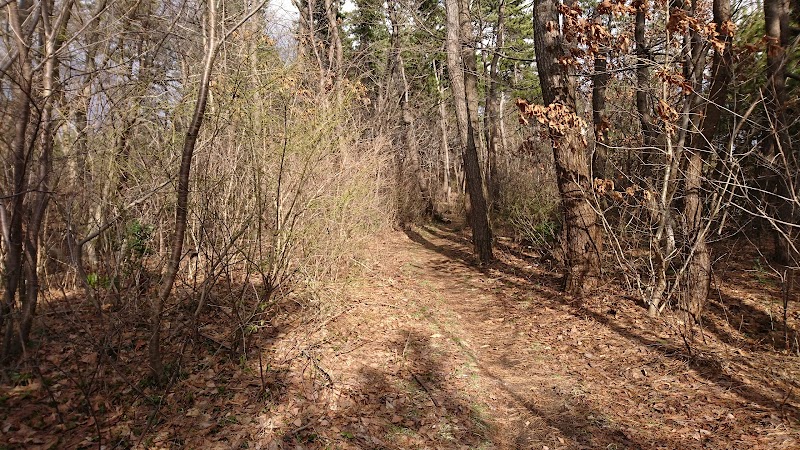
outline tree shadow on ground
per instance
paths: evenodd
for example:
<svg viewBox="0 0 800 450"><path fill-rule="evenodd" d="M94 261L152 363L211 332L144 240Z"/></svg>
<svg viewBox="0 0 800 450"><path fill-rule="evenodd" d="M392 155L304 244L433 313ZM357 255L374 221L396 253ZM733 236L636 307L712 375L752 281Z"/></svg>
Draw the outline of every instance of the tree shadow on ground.
<svg viewBox="0 0 800 450"><path fill-rule="evenodd" d="M361 448L470 448L478 448L489 443L490 431L480 411L464 393L457 390L448 381L452 375L439 359L443 356L440 349L431 344L430 337L418 330L406 330L401 331L392 341L391 347L401 357L398 364L388 364L383 367L366 366L359 370L359 385L348 394L357 400L354 406L339 412L334 420L340 422L349 422L344 435L349 437Z"/></svg>
<svg viewBox="0 0 800 450"><path fill-rule="evenodd" d="M646 336L644 330L640 333L633 328L620 325L614 318L597 312L585 306L581 301L570 298L552 289L557 283L552 280L542 280L540 276L531 271L511 265L503 261L496 261L488 265L475 268L486 274L490 273L495 277L500 276L501 281L507 285L537 293L546 301L568 307L573 315L590 319L637 345L641 345L657 349L666 357L684 362L706 380L714 383L723 389L733 391L743 399L782 416L792 421L800 421L800 409L788 403L789 400L797 401L796 395L791 389L787 392L776 392L775 387L762 382L752 382L759 379L751 375L747 384L742 377L725 369L725 361L712 355L689 351L683 343L671 342L652 336ZM456 259L468 266L473 266L475 260L472 254L465 250L463 241L448 230L429 226L422 229L434 236L448 242L444 245L438 245L414 230L406 230L406 235L413 241L428 249L450 258ZM782 380L790 384L795 384L795 380Z"/></svg>
<svg viewBox="0 0 800 450"><path fill-rule="evenodd" d="M529 395L532 387L527 383L517 386L508 382L488 366L476 358L471 349L433 317L427 317L428 321L441 333L457 344L461 352L471 360L480 371L481 375L488 378L511 402L519 406L527 413L526 417L517 419L513 426L514 431L511 443L514 448L522 449L545 448L562 448L566 445L570 448L588 449L603 448L619 448L636 449L649 447L629 436L598 410L585 397L574 395L567 389L556 386L537 393L535 400Z"/></svg>
<svg viewBox="0 0 800 450"><path fill-rule="evenodd" d="M512 387L473 357L471 351L433 318L427 319L446 338L458 345L460 351L475 363L481 375L500 388L504 396L527 412L527 417L516 419L510 428L514 431L511 436L498 436L499 430L490 425L484 406L464 391L459 391L451 381L452 374L439 359L446 359L439 345L432 343L429 336L417 330L403 330L395 341L395 350L404 356L402 368L395 372L368 367L361 371L361 385L356 394L362 399L357 408L343 411L342 417L348 417L355 429L364 424L379 422L385 432L383 436L376 436L375 428L361 426L362 431L350 431L360 448L481 448L492 445L506 445L510 448L537 449L549 446L553 448L623 448L636 449L644 446L629 437L599 412L583 397L575 397L565 390L553 388L539 395L537 405L523 393L528 386Z"/></svg>
<svg viewBox="0 0 800 450"><path fill-rule="evenodd" d="M782 304L776 316L772 316L763 310L747 303L741 299L728 294L719 289L711 291L711 298L706 303L706 313L712 315L714 320L704 321L704 328L714 334L727 344L748 349L749 351L771 353L771 352L787 350L787 344L784 338L784 326L782 314ZM798 336L798 332L792 324L787 324L785 331L789 340L788 349L792 348L792 339ZM716 321L727 326L718 326Z"/></svg>
<svg viewBox="0 0 800 450"><path fill-rule="evenodd" d="M214 291L215 302L197 323L192 314L194 305L185 300L186 292L181 291L172 299L170 321L164 328L163 343L165 381L156 384L147 363L147 341L150 336L145 306L132 298L117 306L99 311L77 296L51 301L39 319L27 357L17 370L16 386L0 385L0 421L6 424L0 439L23 448L117 448L177 447L199 448L201 442L209 448L235 448L247 441L252 419L264 405L278 405L287 402L288 370L258 357L262 353L269 354L277 334L286 331L286 327L263 326L257 342L251 339L247 351L236 351L231 344L234 326L230 313L220 306L223 293ZM24 394L4 397L6 389ZM239 292L228 287L221 291Z"/></svg>
<svg viewBox="0 0 800 450"><path fill-rule="evenodd" d="M134 447L236 448L245 445L267 448L436 448L482 447L500 441L477 399L456 386L442 348L417 329L403 328L392 339L391 347L403 364L363 364L352 387L348 380L326 378L325 361L309 341L293 342L285 336L309 326L302 307L291 298L276 306L282 318L261 326L245 347L250 351L235 353L230 347L231 312L222 305L223 292L239 292L238 287L223 286L214 296L215 307L202 316L208 327L196 335L186 329L192 322L192 304L176 298L172 323L164 326L171 377L167 388L149 385L146 378L147 320L138 314L145 306L102 320L94 309L85 308L75 298L66 298L42 316L41 346L28 349L39 361L36 373L14 375L30 377L0 395L1 442L12 432L24 440L12 442L20 448L51 444L63 448ZM516 433L505 448L541 448L544 442L551 448L656 447L683 448L684 441L651 441L646 431L636 434L607 420L597 403L549 386L533 397L527 384L512 385L501 372L514 369L516 355L504 353L493 367L480 361L480 370L508 399L530 415L513 423ZM727 369L723 358L689 352L676 340L666 341L560 294L558 276L502 260L477 269L513 289L535 293L538 305L553 305L597 323L635 344L653 348L671 359L685 362L704 378L763 409L797 420L799 411L786 400L795 400L750 375L760 369L739 361L751 380ZM444 256L432 265L451 286L453 264L476 270L467 240L444 229L428 228L437 243L410 229L406 234L415 242ZM472 351L433 319L438 332L457 344L464 355ZM498 304L511 316L521 314L513 299L503 297ZM7 411L19 423L5 420ZM367 330L365 337L375 338L374 330ZM478 285L472 276L467 284Z"/></svg>
<svg viewBox="0 0 800 450"><path fill-rule="evenodd" d="M783 315L784 287L778 272L783 266L772 263L767 255L773 253L774 239L762 239L759 243L745 236L713 246L715 253L719 254L717 263L714 270L714 282L707 305L707 312L713 315L720 323L727 324L714 330L724 342L742 347L754 352L799 351L796 340L800 334L795 325L800 317L800 313L792 309L796 294L789 292L788 317L787 325L784 330ZM792 323L792 315L796 315L797 319ZM789 341L788 346L784 336L784 331Z"/></svg>

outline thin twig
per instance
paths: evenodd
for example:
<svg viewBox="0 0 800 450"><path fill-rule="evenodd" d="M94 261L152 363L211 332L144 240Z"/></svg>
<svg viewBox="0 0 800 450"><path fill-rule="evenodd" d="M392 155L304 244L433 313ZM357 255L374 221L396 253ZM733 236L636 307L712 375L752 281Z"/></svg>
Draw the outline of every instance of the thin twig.
<svg viewBox="0 0 800 450"><path fill-rule="evenodd" d="M409 369L409 372L417 383L421 386L433 403L437 408L440 406L434 397L429 389L414 372Z"/></svg>
<svg viewBox="0 0 800 450"><path fill-rule="evenodd" d="M331 387L334 385L333 380L330 374L325 370L321 366L318 361L315 357L305 350L300 353L310 360L317 371L319 371L325 378L327 382L326 386Z"/></svg>

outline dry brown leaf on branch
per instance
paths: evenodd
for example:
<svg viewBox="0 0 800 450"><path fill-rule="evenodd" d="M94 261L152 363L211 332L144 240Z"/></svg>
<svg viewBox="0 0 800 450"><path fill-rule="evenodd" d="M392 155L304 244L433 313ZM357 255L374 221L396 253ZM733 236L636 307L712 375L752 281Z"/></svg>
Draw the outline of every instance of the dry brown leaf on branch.
<svg viewBox="0 0 800 450"><path fill-rule="evenodd" d="M667 124L670 125L677 121L679 116L676 110L672 106L662 99L658 99L657 110L660 118Z"/></svg>
<svg viewBox="0 0 800 450"><path fill-rule="evenodd" d="M734 36L737 29L737 25L730 20L725 20L720 26L720 34L732 37Z"/></svg>

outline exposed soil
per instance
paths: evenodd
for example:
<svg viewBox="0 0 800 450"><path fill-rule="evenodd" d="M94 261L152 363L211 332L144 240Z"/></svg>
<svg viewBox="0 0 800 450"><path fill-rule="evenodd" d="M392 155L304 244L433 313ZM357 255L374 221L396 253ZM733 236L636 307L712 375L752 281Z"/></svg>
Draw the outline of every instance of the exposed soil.
<svg viewBox="0 0 800 450"><path fill-rule="evenodd" d="M424 227L384 235L357 264L360 270L326 298L311 302L283 301L272 313L272 321L252 336L246 358L227 358L214 317L202 328L207 336L173 343L173 353L184 353L167 388L133 382L146 372L136 358L143 358L145 334L128 336L112 356L99 355L90 332L91 312L69 310L76 320L58 329L51 315L64 314L64 304L53 302L41 321L52 336L34 351L41 369L21 372L0 391L0 448L259 448L402 449L413 448L554 449L719 448L723 449L800 448L800 356L785 349L777 286L770 274L752 269L754 256L741 253L720 263L706 321L691 340L684 339L678 315L651 320L638 301L624 296L612 281L593 297L579 301L560 294L558 274L514 248L501 246L496 263L484 268L475 267L465 235L448 229ZM787 335L797 337L798 316L791 314Z"/></svg>

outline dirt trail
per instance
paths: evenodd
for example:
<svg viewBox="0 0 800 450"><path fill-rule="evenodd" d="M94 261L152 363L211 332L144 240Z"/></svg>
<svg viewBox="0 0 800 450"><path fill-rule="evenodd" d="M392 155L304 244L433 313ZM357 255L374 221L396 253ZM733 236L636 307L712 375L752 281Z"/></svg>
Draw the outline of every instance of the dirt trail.
<svg viewBox="0 0 800 450"><path fill-rule="evenodd" d="M376 245L366 265L365 278L351 284L352 308L328 325L331 349L320 349L319 360L346 398L343 414L333 430L343 437L334 448L661 448L800 448L797 400L797 358L785 357L787 361L769 370L759 369L758 356L740 349L709 346L690 355L666 321L648 320L643 309L608 292L582 303L559 294L556 275L528 261L501 251L499 261L482 270L474 267L467 243L461 235L441 228L426 227L391 236Z"/></svg>
<svg viewBox="0 0 800 450"><path fill-rule="evenodd" d="M52 333L37 350L40 370L0 389L0 448L49 448L358 449L795 449L800 448L800 357L777 349L783 331L774 326L774 286L760 275L746 272L741 266L718 264L716 290L709 301L703 331L689 348L681 337L676 316L653 320L637 302L623 296L611 281L592 297L579 301L560 294L557 273L510 248L499 248L496 262L482 269L475 266L465 234L433 226L389 233L374 242L350 277L325 290L327 298L286 295L264 312L239 352L224 346L230 336L230 310L223 306L230 289L221 287L200 330L201 339L170 340L175 371L168 387L146 384L146 332L127 331L106 347L94 346L107 333L91 308L68 309L77 303L64 302L48 305L56 314L43 314L42 332ZM796 336L800 314L790 321L791 335ZM748 262L742 248L731 259ZM246 286L236 292L258 292L258 286Z"/></svg>

